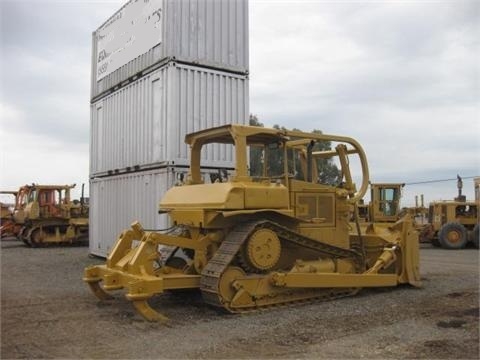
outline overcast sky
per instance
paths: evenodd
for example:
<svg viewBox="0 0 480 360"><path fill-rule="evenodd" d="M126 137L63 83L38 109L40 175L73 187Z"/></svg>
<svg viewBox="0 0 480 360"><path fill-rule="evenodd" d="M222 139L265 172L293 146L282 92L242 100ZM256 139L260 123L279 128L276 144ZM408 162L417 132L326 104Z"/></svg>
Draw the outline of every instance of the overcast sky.
<svg viewBox="0 0 480 360"><path fill-rule="evenodd" d="M266 126L277 125L309 131L316 128L328 133L355 137L367 151L372 182L410 182L455 178L457 173L466 177L480 174L480 1L258 1L250 0L250 109ZM1 189L14 189L25 183L88 183L90 69L91 65L91 33L127 1L12 1L0 0L1 23L0 168ZM457 193L455 180L425 185L406 185L403 204L411 205L415 194L424 193L427 201L452 198ZM473 181L466 178L463 192L473 198Z"/></svg>

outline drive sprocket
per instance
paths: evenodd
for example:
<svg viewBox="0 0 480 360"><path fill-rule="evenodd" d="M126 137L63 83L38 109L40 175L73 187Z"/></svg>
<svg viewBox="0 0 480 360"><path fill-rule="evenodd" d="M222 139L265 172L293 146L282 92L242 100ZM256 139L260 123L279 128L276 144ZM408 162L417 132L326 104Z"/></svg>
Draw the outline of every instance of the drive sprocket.
<svg viewBox="0 0 480 360"><path fill-rule="evenodd" d="M281 242L278 236L273 230L265 228L260 228L253 232L244 244L239 254L239 261L242 267L249 272L264 272L275 268L280 258L282 249Z"/></svg>

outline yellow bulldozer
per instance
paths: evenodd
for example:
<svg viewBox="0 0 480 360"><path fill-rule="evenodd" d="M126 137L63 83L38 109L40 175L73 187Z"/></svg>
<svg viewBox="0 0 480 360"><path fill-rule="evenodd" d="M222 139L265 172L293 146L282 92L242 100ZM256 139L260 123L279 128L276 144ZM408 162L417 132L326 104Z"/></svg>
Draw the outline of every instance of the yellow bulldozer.
<svg viewBox="0 0 480 360"><path fill-rule="evenodd" d="M154 295L185 289L199 289L205 302L233 313L240 313L273 306L320 299L324 300L353 295L365 287L392 287L401 284L420 286L418 237L408 216L393 223L370 223L359 230L349 222L359 199L366 193L369 180L367 160L363 149L357 141L348 137L236 125L228 125L188 134L185 139L191 150L189 174L184 184L170 188L160 202L159 212L168 213L174 227L167 232L145 231L137 221L120 235L105 264L86 267L83 279L100 300L112 298L108 291L125 289L126 297L148 321L165 321L167 317L153 309L148 302ZM227 179L219 178L208 184L201 174L202 149L212 143L233 144L236 161L234 173ZM337 159L341 166L342 180L334 186L320 183L316 163L320 159ZM260 147L263 152L263 173L258 176L250 175L248 157L249 147ZM282 160L282 173L272 173L267 154L271 151L279 152ZM353 157L359 161L361 184L356 190L349 164ZM331 150L313 151L315 144L326 141L335 145ZM293 164L301 160L303 170L298 172ZM161 251L169 246L170 252Z"/></svg>
<svg viewBox="0 0 480 360"><path fill-rule="evenodd" d="M71 191L76 185L46 185L32 184L20 187L16 198L16 202L13 214L13 219L16 225L20 227L16 236L27 245L34 247L52 244L68 244L77 243L86 244L88 241L88 212L89 208L86 199L83 195L83 185L82 188L82 196L80 200L71 200Z"/></svg>

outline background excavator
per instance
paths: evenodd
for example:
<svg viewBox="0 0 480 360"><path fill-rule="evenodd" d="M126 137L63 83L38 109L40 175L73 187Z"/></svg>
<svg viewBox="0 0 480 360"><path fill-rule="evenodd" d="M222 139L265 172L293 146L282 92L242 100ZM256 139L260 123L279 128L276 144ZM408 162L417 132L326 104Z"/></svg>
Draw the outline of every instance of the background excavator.
<svg viewBox="0 0 480 360"><path fill-rule="evenodd" d="M206 303L236 313L317 299L327 300L356 294L362 287L390 287L405 283L420 287L418 236L408 215L393 223L369 223L362 226L352 226L351 215L368 188L369 174L365 153L357 141L349 137L235 125L227 125L186 135L186 142L192 148L189 175L184 185L170 188L160 202L160 212L169 214L173 227L167 231L145 231L137 221L120 235L105 264L88 267L84 272L84 280L96 296L102 300L110 298L109 290L125 289L127 298L147 320L167 320L165 316L153 309L148 302L154 295L185 289L199 289ZM236 161L235 172L227 179L217 178L214 183L206 183L201 174L201 149L210 143L233 144ZM338 158L342 175L339 184L321 184L315 161ZM260 175L250 173L248 161L249 146L262 148L263 170ZM270 151L279 152L282 160L281 173L273 173L268 163ZM352 157L359 162L361 184L358 190L353 182L350 166ZM332 150L314 151L315 143L328 141L336 145ZM295 165L296 161L303 162L300 172ZM169 246L170 252L160 251L163 246Z"/></svg>

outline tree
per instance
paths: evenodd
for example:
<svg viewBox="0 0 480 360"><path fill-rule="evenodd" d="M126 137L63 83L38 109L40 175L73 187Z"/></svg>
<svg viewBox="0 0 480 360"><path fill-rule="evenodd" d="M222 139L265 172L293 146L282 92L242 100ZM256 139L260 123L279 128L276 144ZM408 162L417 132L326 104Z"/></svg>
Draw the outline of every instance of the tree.
<svg viewBox="0 0 480 360"><path fill-rule="evenodd" d="M334 164L332 159L317 159L318 177L320 183L324 184L328 184L332 185L340 183L342 177L341 172L335 164ZM315 144L313 151L322 151L331 150L332 146L330 141L320 141ZM320 130L314 129L311 133L318 134L324 133Z"/></svg>
<svg viewBox="0 0 480 360"><path fill-rule="evenodd" d="M341 179L341 174L338 168L332 159L317 159L318 177L320 183L333 185L338 183ZM266 150L267 168L268 174L272 176L277 176L283 174L283 150L274 146L269 146ZM253 176L261 176L263 172L265 153L264 149L258 147L250 146L250 174ZM305 178L301 168L300 161L295 159L296 154L290 149L287 156L288 165L289 169L295 169L295 176L299 178ZM315 144L313 151L322 151L331 149L331 142L327 141L322 141ZM260 122L257 115L250 114L249 123L252 126L264 127L264 124ZM272 127L281 130L288 130L276 124ZM322 134L322 131L314 129L311 133L318 134ZM294 128L293 131L302 131Z"/></svg>
<svg viewBox="0 0 480 360"><path fill-rule="evenodd" d="M249 125L252 126L264 127L264 124L260 122L259 121L257 115L250 114L249 119Z"/></svg>
<svg viewBox="0 0 480 360"><path fill-rule="evenodd" d="M253 176L261 176L263 172L263 151L260 147L250 146L249 154L250 158L250 174ZM264 127L263 123L259 122L258 117L255 115L250 114L249 125L252 126Z"/></svg>

